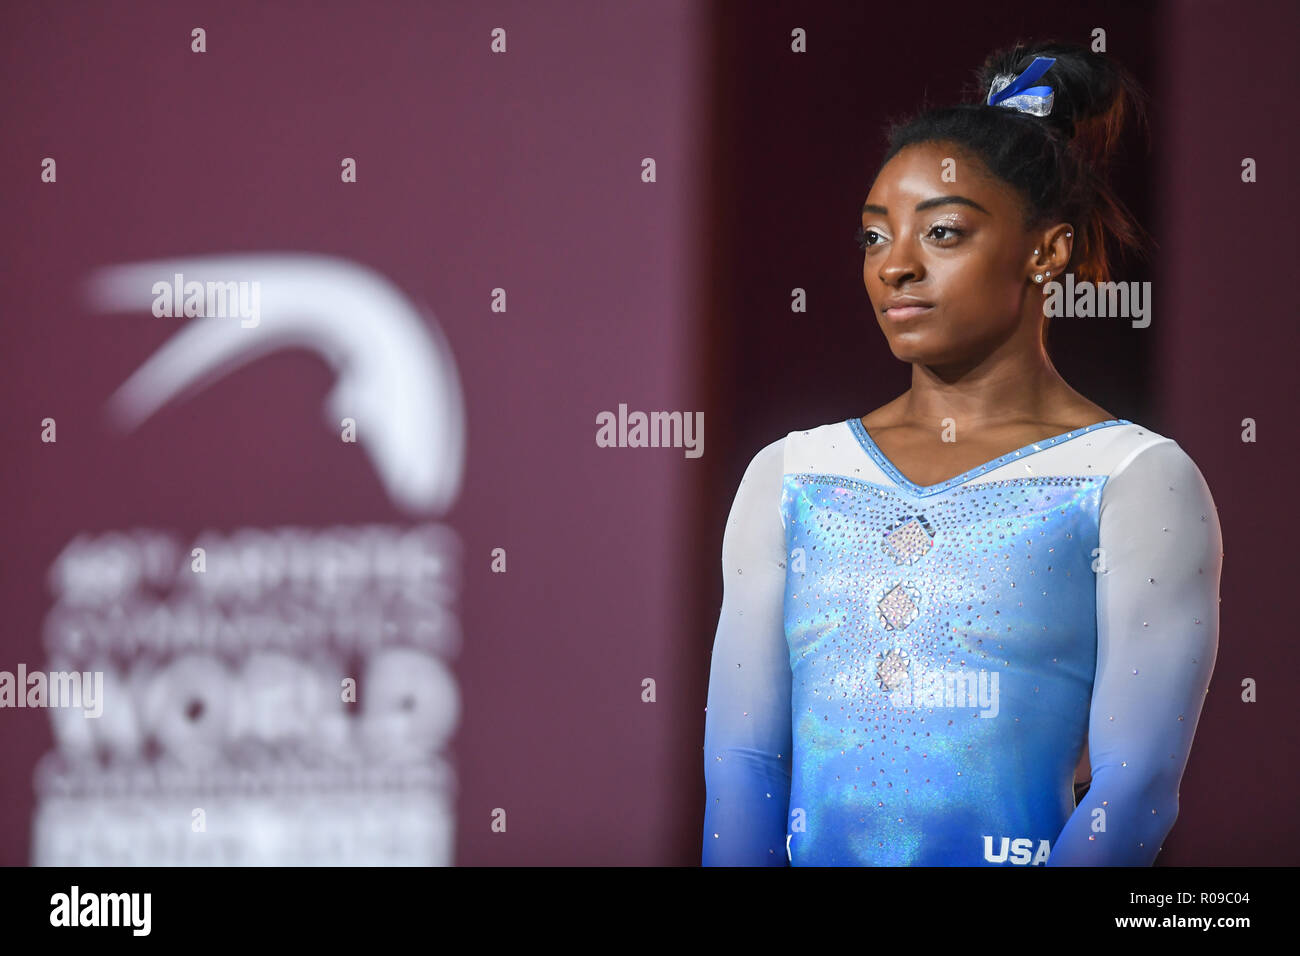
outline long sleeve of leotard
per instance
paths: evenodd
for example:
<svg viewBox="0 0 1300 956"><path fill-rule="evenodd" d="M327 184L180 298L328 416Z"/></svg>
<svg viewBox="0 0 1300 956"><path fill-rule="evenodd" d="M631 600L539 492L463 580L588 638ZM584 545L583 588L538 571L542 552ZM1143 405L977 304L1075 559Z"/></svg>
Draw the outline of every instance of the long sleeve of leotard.
<svg viewBox="0 0 1300 956"><path fill-rule="evenodd" d="M739 486L725 528L722 547L723 599L714 643L707 703L704 743L706 795L702 865L788 865L786 842L792 743L791 696L792 680L784 628L785 538L781 506L784 439L766 446L752 459Z"/></svg>
<svg viewBox="0 0 1300 956"><path fill-rule="evenodd" d="M1217 653L1222 539L1216 509L1207 485L1195 464L1174 441L1166 439L1140 449L1111 475L1102 490L1097 564L1097 655L1088 732L1092 777L1090 788L1065 825L1050 854L1048 865L1151 865L1177 816L1179 787Z"/></svg>

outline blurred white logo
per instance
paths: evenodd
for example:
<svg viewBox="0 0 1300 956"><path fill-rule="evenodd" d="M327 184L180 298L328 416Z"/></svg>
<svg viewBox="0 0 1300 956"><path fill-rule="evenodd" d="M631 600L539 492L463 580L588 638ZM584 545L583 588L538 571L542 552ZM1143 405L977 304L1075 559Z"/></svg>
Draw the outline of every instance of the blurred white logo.
<svg viewBox="0 0 1300 956"><path fill-rule="evenodd" d="M182 274L195 284L255 283L260 291L259 324L249 329L215 314L193 318L136 370L110 399L110 414L123 429L134 429L172 399L208 386L241 366L277 349L300 347L316 351L338 374L325 414L326 426L337 432L343 417L357 420L358 435L391 499L400 508L411 513L445 512L458 494L464 465L464 414L461 387L451 350L433 315L423 315L388 279L356 263L320 254L251 254L158 260L110 266L93 273L86 287L90 306L99 311L152 310L156 286Z"/></svg>
<svg viewBox="0 0 1300 956"><path fill-rule="evenodd" d="M50 709L57 746L37 764L32 860L35 865L444 865L453 863L455 774L445 749L460 719L460 696L448 662L462 641L455 603L460 584L461 542L450 526L425 520L415 524L241 527L192 535L144 526L76 534L52 563L47 580L55 601L44 621L44 641L55 671L103 671L102 719L73 722L66 710ZM394 505L411 514L445 513L459 495L465 443L461 388L451 351L431 315L422 315L389 281L357 264L318 255L248 255L178 259L110 266L93 275L87 290L96 310L149 310L158 282L215 283L257 283L260 321L246 328L203 306L130 376L110 400L109 411L121 428L134 429L170 401L208 385L272 350L303 346L321 355L338 373L324 417L331 431L350 418Z"/></svg>

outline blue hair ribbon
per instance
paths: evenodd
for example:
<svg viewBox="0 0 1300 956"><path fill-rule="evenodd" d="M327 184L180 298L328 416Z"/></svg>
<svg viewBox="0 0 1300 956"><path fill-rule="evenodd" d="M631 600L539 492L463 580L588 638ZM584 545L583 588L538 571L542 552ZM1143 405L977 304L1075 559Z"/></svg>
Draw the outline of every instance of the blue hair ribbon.
<svg viewBox="0 0 1300 956"><path fill-rule="evenodd" d="M1055 58L1037 56L1030 65L1017 76L999 75L991 85L987 100L987 105L999 105L1042 116L1050 114L1053 98L1053 89L1049 86L1032 86L1055 62Z"/></svg>

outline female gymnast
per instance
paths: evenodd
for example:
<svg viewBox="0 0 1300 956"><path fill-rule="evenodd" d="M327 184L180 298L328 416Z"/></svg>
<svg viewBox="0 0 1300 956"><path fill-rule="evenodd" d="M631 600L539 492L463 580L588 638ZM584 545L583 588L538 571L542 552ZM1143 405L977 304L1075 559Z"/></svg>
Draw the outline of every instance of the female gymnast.
<svg viewBox="0 0 1300 956"><path fill-rule="evenodd" d="M1141 114L1142 93L1128 74L1102 55L1062 44L1036 44L994 53L979 71L979 102L930 111L891 131L888 151L866 199L858 232L865 286L889 348L913 370L908 391L865 416L788 434L755 454L736 493L722 542L724 594L713 651L704 742L706 797L702 862L713 865L1151 865L1178 813L1178 791L1217 652L1221 533L1214 502L1199 469L1175 441L1107 411L1067 385L1045 352L1045 298L1068 271L1074 288L1108 296L1107 245L1141 249L1145 235L1106 182L1105 169L1126 115ZM1092 773L1087 793L1075 805L1076 766Z"/></svg>

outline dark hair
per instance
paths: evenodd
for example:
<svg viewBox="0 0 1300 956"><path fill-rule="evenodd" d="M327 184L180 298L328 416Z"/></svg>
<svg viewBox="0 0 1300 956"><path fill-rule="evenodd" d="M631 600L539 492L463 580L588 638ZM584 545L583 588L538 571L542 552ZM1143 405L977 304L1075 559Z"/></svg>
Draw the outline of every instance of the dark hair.
<svg viewBox="0 0 1300 956"><path fill-rule="evenodd" d="M1108 255L1111 245L1142 255L1152 240L1116 195L1107 177L1125 122L1130 115L1146 128L1146 95L1130 74L1107 57L1076 45L1048 42L1031 44L1019 43L990 55L976 74L976 88L961 105L929 110L890 128L884 164L905 147L924 142L951 142L979 158L990 172L1016 189L1024 201L1027 229L1057 221L1072 223L1075 231L1071 267L1078 278L1099 283L1110 278ZM1018 75L1038 56L1055 57L1055 62L1035 84L1051 86L1054 104L1049 115L1041 117L1007 107L985 105L989 89L996 75Z"/></svg>

